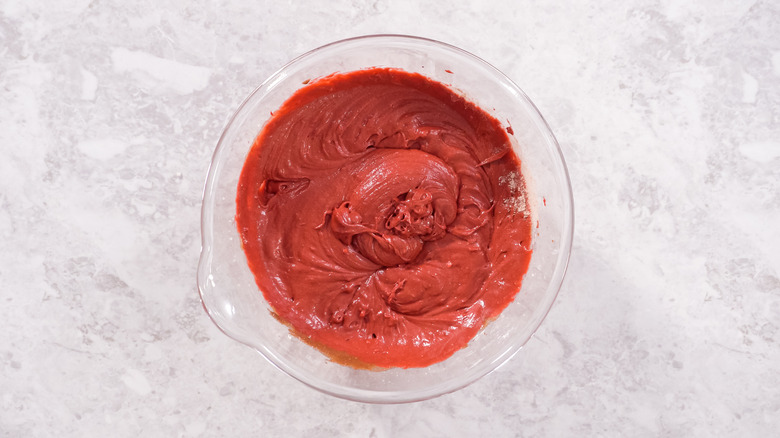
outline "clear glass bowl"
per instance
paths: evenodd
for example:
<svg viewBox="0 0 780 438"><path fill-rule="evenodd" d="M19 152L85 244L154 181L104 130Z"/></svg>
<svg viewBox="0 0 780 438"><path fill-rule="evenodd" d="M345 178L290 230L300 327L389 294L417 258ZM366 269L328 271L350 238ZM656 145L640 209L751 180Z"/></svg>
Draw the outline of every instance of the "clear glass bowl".
<svg viewBox="0 0 780 438"><path fill-rule="evenodd" d="M255 349L282 371L316 389L335 396L363 402L396 403L427 399L462 388L497 368L521 349L545 318L559 290L566 271L573 236L573 202L568 174L560 148L548 125L530 100L510 79L481 59L456 47L432 40L398 35L375 35L343 40L316 49L299 57L280 69L248 96L227 124L217 145L207 177L202 206L202 247L197 280L203 306L214 323L228 336ZM508 121L513 129L513 147L521 160L529 192L528 201L538 228L534 230L532 258L520 290L511 304L464 348L445 361L425 368L374 371L353 369L330 361L326 356L289 333L288 328L274 318L247 264L235 222L237 182L248 151L270 114L309 79L370 67L392 67L423 74L456 90L501 121Z"/></svg>

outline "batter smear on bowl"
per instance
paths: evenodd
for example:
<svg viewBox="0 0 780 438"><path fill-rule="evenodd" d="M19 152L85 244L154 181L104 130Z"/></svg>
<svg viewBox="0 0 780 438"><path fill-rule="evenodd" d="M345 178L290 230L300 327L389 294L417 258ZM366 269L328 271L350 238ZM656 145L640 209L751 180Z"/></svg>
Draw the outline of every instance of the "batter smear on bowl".
<svg viewBox="0 0 780 438"><path fill-rule="evenodd" d="M264 126L247 156L238 184L236 220L248 264L278 319L289 325L295 334L341 363L357 367L424 367L448 358L464 346L515 298L531 258L531 219L527 206L524 178L504 127L493 117L442 84L418 74L395 69L373 68L314 79L288 99Z"/></svg>

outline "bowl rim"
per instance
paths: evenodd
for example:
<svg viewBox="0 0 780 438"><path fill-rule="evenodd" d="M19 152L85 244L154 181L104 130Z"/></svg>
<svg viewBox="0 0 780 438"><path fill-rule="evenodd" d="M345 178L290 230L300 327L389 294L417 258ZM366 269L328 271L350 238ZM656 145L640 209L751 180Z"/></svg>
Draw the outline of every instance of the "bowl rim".
<svg viewBox="0 0 780 438"><path fill-rule="evenodd" d="M400 34L369 34L334 41L305 52L284 64L246 96L225 124L217 143L209 165L201 199L201 249L197 269L196 282L202 306L208 316L221 332L230 338L257 351L275 367L304 384L318 391L340 398L359 402L392 404L426 400L462 389L502 366L521 350L538 329L549 313L561 289L568 267L572 250L574 230L574 201L568 168L559 143L547 121L533 102L518 85L493 65L468 51L444 42L424 37ZM556 173L560 174L565 189L563 195L563 220L561 246L552 275L539 307L542 311L528 323L533 327L520 342L507 349L462 381L450 379L414 392L404 391L383 391L362 389L321 381L316 384L304 375L290 366L275 353L264 345L258 345L231 331L207 304L206 284L211 278L213 243L213 208L216 177L222 163L219 159L225 149L225 137L249 103L262 90L279 79L289 67L323 50L364 40L395 40L426 45L434 45L475 61L499 77L525 102L541 124L542 133L547 140L555 157Z"/></svg>

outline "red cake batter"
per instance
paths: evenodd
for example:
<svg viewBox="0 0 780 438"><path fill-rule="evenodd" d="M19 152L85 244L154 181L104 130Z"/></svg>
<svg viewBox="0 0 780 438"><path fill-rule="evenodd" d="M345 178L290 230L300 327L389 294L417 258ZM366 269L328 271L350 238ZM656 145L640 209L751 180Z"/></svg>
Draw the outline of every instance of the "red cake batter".
<svg viewBox="0 0 780 438"><path fill-rule="evenodd" d="M247 260L259 286L279 320L289 325L294 333L338 361L356 367L423 367L446 359L469 342L485 323L496 316L511 302L518 291L530 259L531 219L527 211L524 179L505 130L497 120L445 86L423 76L394 69L375 68L320 78L301 88L274 113L257 138L247 158L238 185L236 218Z"/></svg>

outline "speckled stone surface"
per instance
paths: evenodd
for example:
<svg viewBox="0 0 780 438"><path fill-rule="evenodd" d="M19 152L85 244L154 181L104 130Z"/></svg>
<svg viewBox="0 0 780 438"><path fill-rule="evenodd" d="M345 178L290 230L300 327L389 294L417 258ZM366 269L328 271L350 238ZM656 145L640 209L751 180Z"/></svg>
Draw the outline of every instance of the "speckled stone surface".
<svg viewBox="0 0 780 438"><path fill-rule="evenodd" d="M372 1L304 2L270 1L0 1L0 358L0 437L162 436L327 436L372 437L531 436L734 437L774 435L780 426L780 35L780 3L772 1L463 2ZM201 192L210 157L224 123L245 96L283 63L311 48L346 37L381 32L413 34L443 40L473 52L500 68L527 92L547 118L568 160L576 202L576 238L568 276L548 319L522 352L500 369L461 391L425 402L393 406L365 405L324 396L276 370L256 353L221 334L202 311L195 285Z"/></svg>

